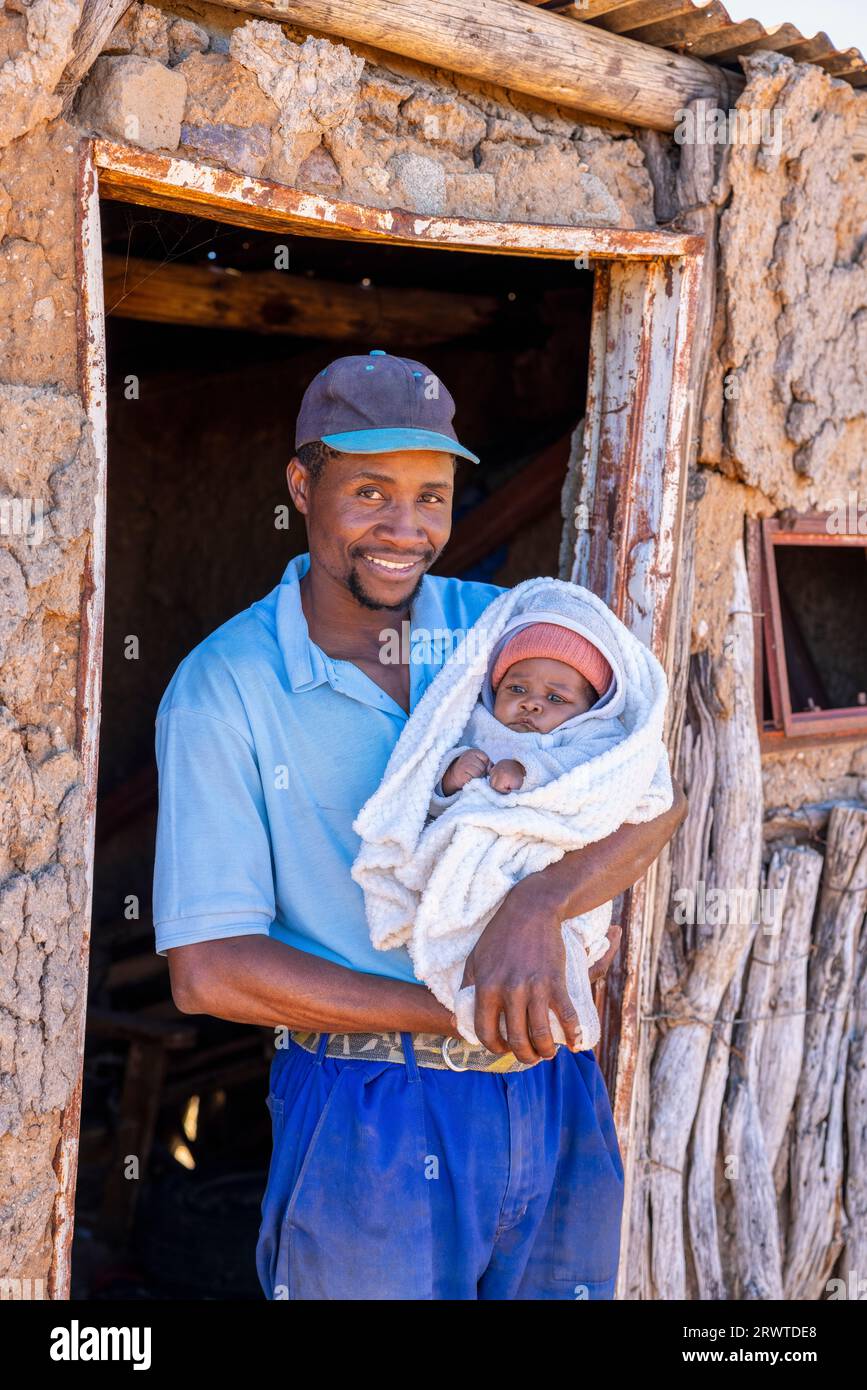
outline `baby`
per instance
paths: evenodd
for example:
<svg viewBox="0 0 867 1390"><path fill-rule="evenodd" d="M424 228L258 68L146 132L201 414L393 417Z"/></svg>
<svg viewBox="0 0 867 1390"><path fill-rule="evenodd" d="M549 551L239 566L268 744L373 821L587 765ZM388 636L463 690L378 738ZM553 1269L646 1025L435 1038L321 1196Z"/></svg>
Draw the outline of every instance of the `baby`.
<svg viewBox="0 0 867 1390"><path fill-rule="evenodd" d="M483 732L487 747L469 746L456 754L452 749L431 803L431 814L439 815L449 801L473 779L485 776L492 789L505 795L539 782L539 755L580 731L580 726L567 728L571 721L591 709L609 691L614 673L607 659L585 636L555 622L526 623L501 645L489 671L494 725L477 705L464 733L468 740ZM561 738L545 737L562 728Z"/></svg>
<svg viewBox="0 0 867 1390"><path fill-rule="evenodd" d="M652 653L589 591L562 581L536 579L500 595L478 619L481 642L456 649L412 713L381 784L353 824L363 843L351 874L364 890L372 941L379 950L406 944L416 975L454 1015L462 1038L476 1046L474 984L463 984L466 961L501 902L520 879L545 869L565 853L605 838L622 824L650 820L671 804L672 787L662 732L667 688L664 671ZM607 950L613 903L607 902L562 922L566 988L579 1020L581 1051L595 1046L601 1034L589 973ZM557 1013L548 1011L553 1041L566 1040Z"/></svg>

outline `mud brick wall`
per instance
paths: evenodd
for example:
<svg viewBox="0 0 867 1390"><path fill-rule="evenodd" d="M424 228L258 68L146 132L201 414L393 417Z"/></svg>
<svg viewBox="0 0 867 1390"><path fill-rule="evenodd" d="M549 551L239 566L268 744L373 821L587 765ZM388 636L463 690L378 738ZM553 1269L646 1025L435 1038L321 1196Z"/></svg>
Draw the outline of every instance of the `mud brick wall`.
<svg viewBox="0 0 867 1390"><path fill-rule="evenodd" d="M579 122L573 113L355 45L348 46L255 18L230 28L225 11L198 9L205 23L179 18L148 4L135 4L118 25L78 99L77 116L81 124L109 136L364 205L503 220L645 227L655 225L652 190L640 149L630 128L609 123L605 129Z"/></svg>
<svg viewBox="0 0 867 1390"><path fill-rule="evenodd" d="M759 53L745 60L750 83L738 107L767 113L766 130L779 136L763 143L735 143L726 149L720 177L720 269L714 334L704 402L699 462L708 486L699 507L692 650L719 652L728 603L727 565L732 543L742 532L744 516L767 517L783 509L822 510L845 501L851 491L867 509L867 161L852 158L849 145L866 97L812 65L798 65L779 54ZM867 792L867 745L846 744L763 755L766 806L789 806Z"/></svg>
<svg viewBox="0 0 867 1390"><path fill-rule="evenodd" d="M77 1019L86 983L79 954L87 908L84 797L76 739L76 694L82 578L91 542L93 460L88 431L77 392L76 297L74 238L77 133L62 121L41 122L0 151L0 605L0 1135L0 1277L44 1278L47 1272L60 1118L77 1078Z"/></svg>

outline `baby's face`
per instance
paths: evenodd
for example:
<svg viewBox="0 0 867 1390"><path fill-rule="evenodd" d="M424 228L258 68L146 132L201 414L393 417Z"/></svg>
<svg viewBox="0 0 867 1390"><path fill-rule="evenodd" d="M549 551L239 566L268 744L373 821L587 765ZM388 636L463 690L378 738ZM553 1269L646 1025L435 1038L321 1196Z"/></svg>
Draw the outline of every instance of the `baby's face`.
<svg viewBox="0 0 867 1390"><path fill-rule="evenodd" d="M496 691L493 713L500 722L518 732L549 732L571 718L590 709L598 697L591 684L568 664L548 658L529 658L515 663L506 672Z"/></svg>

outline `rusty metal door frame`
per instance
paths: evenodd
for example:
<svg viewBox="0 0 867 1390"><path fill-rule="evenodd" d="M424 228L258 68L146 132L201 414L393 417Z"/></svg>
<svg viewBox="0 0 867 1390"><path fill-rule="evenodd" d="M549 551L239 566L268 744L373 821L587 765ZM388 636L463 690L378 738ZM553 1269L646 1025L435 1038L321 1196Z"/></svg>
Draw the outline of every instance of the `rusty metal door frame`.
<svg viewBox="0 0 867 1390"><path fill-rule="evenodd" d="M348 204L250 177L97 139L81 142L77 251L82 290L79 311L79 380L96 458L92 539L83 586L77 728L88 797L88 924L80 948L86 965L93 866L105 581L107 462L105 346L99 202L100 196L271 231L410 246L584 261L596 269L581 494L590 518L589 526L577 531L573 579L594 589L669 667L668 649L690 415L689 364L704 243L701 237L683 232L476 221ZM602 1001L607 1034L601 1056L624 1156L627 1160L638 1037L637 994L653 887L653 869L630 894L620 962ZM79 1079L62 1121L50 1296L68 1298L80 1111L85 1008L81 1009Z"/></svg>

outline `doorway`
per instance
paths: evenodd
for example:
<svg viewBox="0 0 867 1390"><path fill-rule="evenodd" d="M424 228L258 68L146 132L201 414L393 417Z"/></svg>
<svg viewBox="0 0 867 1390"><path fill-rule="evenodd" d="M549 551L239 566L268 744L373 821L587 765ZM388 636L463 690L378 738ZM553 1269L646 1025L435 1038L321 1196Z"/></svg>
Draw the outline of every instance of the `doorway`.
<svg viewBox="0 0 867 1390"><path fill-rule="evenodd" d="M293 449L293 424L306 384L335 357L380 348L422 359L456 397L459 435L482 460L458 472L453 536L436 571L508 586L536 574L558 574L562 527L561 502L572 438L586 396L593 275L571 262L374 245L247 229L175 212L105 201L100 209L105 290L109 468L102 698L89 986L74 1270L83 1276L82 1297L122 1287L148 1297L256 1297L253 1252L271 1128L262 1102L272 1039L267 1030L178 1014L171 1001L166 960L154 953L150 898L157 795L153 740L155 708L179 661L209 632L273 588L291 558L306 549L302 518L288 506L284 470ZM222 1255L208 1243L216 1226Z"/></svg>

